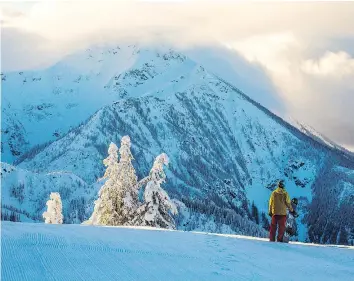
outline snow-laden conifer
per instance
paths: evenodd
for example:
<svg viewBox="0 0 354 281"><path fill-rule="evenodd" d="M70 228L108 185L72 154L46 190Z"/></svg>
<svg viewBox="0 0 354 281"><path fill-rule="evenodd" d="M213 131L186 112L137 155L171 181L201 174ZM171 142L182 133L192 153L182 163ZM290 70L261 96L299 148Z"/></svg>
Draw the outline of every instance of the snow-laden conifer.
<svg viewBox="0 0 354 281"><path fill-rule="evenodd" d="M45 219L45 223L54 224L61 224L63 223L62 206L61 198L59 193L57 192L52 192L50 195L50 199L46 202L47 207L47 211L43 213L43 218Z"/></svg>
<svg viewBox="0 0 354 281"><path fill-rule="evenodd" d="M108 157L102 161L107 168L104 175L101 179L106 180L104 184L99 191L98 195L99 197L95 202L94 210L89 222L95 225L119 225L119 216L117 212L117 202L119 197L118 193L117 184L117 177L119 168L118 157L118 147L113 143L111 143L108 150Z"/></svg>
<svg viewBox="0 0 354 281"><path fill-rule="evenodd" d="M118 185L118 189L122 191L122 202L120 202L122 216L124 217L123 224L128 224L133 218L138 207L139 201L138 202L137 178L135 170L132 164L133 156L130 149L131 147L131 141L129 136L124 136L121 140L121 146L119 150L120 157L118 175L117 183Z"/></svg>
<svg viewBox="0 0 354 281"><path fill-rule="evenodd" d="M129 224L133 217L138 207L137 181L137 177L132 163L133 157L130 150L131 144L129 136L124 136L121 140L121 146L119 150L120 159L118 156L118 147L113 143L110 144L108 151L108 157L103 162L107 169L102 179L107 180L101 188L99 192L99 198L95 202L94 212L87 223L102 225L120 225Z"/></svg>
<svg viewBox="0 0 354 281"><path fill-rule="evenodd" d="M144 194L144 204L138 209L137 214L134 220L134 224L142 226L148 226L171 229L176 229L175 222L172 216L177 214L177 209L175 205L171 200L166 192L161 188L161 184L165 182L166 176L164 171L163 166L168 164L168 159L167 154L163 153L156 157L155 161L149 175L149 180L146 186Z"/></svg>

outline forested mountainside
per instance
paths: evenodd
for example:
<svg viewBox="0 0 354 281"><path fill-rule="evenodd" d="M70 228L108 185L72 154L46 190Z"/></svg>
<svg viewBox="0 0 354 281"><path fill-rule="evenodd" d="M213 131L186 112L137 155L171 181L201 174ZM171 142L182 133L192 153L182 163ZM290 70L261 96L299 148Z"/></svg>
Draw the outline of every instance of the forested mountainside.
<svg viewBox="0 0 354 281"><path fill-rule="evenodd" d="M177 219L178 229L212 231L266 236L268 197L279 179L283 179L290 196L299 198L298 240L325 243L351 243L354 238L354 174L354 158L341 150L318 141L314 137L306 135L249 98L236 87L216 76L184 55L170 49L139 49L136 45L113 48L96 48L72 55L56 65L44 71L3 74L3 142L2 149L3 161L13 162L14 166L3 165L2 180L2 204L18 212L29 212L31 219L40 217L50 191L59 191L65 187L66 194L62 196L65 222L74 223L88 219L100 184L95 181L101 177L104 170L102 161L106 156L109 142L119 143L122 136L130 135L135 167L140 178L146 174L152 166L154 156L164 152L170 157L170 163L167 172L167 181L164 187L179 207L181 213ZM62 175L54 181L50 179L51 172ZM11 190L19 187L24 197ZM38 192L29 192L35 188ZM18 83L23 78L26 82Z"/></svg>

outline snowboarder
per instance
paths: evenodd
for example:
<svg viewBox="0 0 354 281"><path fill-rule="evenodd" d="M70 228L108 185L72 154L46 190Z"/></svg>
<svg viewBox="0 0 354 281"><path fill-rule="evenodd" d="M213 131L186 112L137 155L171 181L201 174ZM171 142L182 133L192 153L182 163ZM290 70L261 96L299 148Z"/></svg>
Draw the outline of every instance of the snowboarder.
<svg viewBox="0 0 354 281"><path fill-rule="evenodd" d="M290 198L285 188L283 181L279 181L278 186L272 193L269 202L269 215L272 219L271 218L271 223L269 237L270 241L274 242L277 229L278 227L278 231L277 242L283 242L283 238L286 226L287 207L292 215L294 211L292 207Z"/></svg>

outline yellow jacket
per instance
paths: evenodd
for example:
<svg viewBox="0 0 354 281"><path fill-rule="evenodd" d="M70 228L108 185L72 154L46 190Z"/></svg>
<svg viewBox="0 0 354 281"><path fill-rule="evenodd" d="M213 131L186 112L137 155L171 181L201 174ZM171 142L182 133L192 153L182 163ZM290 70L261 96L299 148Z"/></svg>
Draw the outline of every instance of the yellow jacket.
<svg viewBox="0 0 354 281"><path fill-rule="evenodd" d="M291 205L291 201L289 196L285 189L283 188L278 187L277 189L272 192L269 202L269 213L272 215L287 215L286 211L287 207L292 213L293 210Z"/></svg>

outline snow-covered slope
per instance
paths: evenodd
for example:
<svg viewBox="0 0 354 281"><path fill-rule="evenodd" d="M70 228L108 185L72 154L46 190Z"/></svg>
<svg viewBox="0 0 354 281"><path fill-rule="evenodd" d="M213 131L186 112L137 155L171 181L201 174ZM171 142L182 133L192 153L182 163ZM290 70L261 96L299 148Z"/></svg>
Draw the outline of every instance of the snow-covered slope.
<svg viewBox="0 0 354 281"><path fill-rule="evenodd" d="M286 244L272 243L250 237L228 236L187 232L167 231L114 227L96 227L72 225L54 225L15 223L3 222L1 244L2 252L1 277L2 281L23 280L126 280L163 280L168 281L193 280L260 280L264 281L303 280L331 280L352 281L354 274L354 248L325 247L296 244Z"/></svg>
<svg viewBox="0 0 354 281"><path fill-rule="evenodd" d="M317 141L327 146L337 150L342 151L344 155L347 155L354 156L354 153L337 144L325 136L318 132L312 127L308 125L306 125L292 118L289 118L288 122L292 125L299 129L302 132Z"/></svg>
<svg viewBox="0 0 354 281"><path fill-rule="evenodd" d="M112 54L112 49L97 51L90 57L84 52L87 64L79 64L85 59L75 55L56 67L62 70L69 60L73 65L65 73L76 71L89 75L90 79L79 79L80 89L86 89L98 111L79 126L72 129L57 140L35 148L18 159L19 168L44 174L56 171L69 171L84 180L91 190L97 190L94 184L103 173L102 159L106 157L108 146L111 141L118 143L123 135L130 135L132 142L136 168L141 179L150 169L155 156L163 152L167 153L171 161L167 173L167 183L164 187L183 211L177 220L179 229L194 229L233 233L242 233L264 236L266 232L261 228L267 225L267 201L278 179L284 179L291 197L300 197L299 239L326 243L352 240L354 236L354 222L350 216L354 211L354 201L352 195L354 184L351 174L354 169L354 158L341 151L317 141L285 122L246 96L238 89L208 71L187 57L171 50L158 51L154 49L141 50L135 47L127 47L131 52L131 61L118 66L116 73L114 63L97 68L97 61L101 53L103 62ZM84 91L76 92L80 108L88 115L95 110L87 104ZM25 129L40 132L44 129L29 122L30 118L15 119L22 121ZM64 110L65 124L74 124L79 121L74 110L72 115ZM54 128L61 124L52 113L44 122ZM259 220L250 213L250 206L253 201L259 210ZM89 82L95 74L105 72L105 79ZM58 105L67 102L66 96L57 99ZM100 96L95 90L98 84L103 92ZM58 191L56 185L51 185L51 191ZM93 192L89 201L94 200L97 193ZM10 153L10 147L5 147L4 153ZM7 202L8 198L3 196L3 203ZM32 188L29 181L25 188ZM42 142L51 139L44 136ZM51 75L46 84L50 85Z"/></svg>
<svg viewBox="0 0 354 281"><path fill-rule="evenodd" d="M37 173L21 169L5 163L1 163L1 178L2 188L1 192L2 202L2 217L8 216L14 211L19 217L20 221L42 221L42 214L46 207L45 203L49 198L50 193L54 190L59 191L64 203L64 222L81 222L90 214L92 203L93 193L97 193L98 186L90 186L79 177L69 172L61 171L45 173Z"/></svg>

